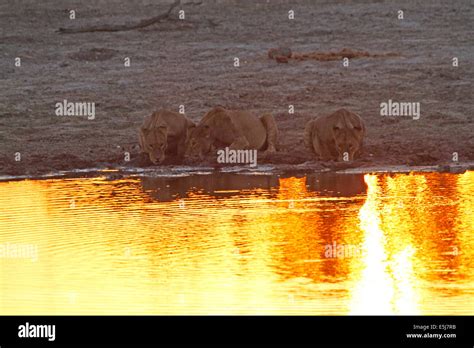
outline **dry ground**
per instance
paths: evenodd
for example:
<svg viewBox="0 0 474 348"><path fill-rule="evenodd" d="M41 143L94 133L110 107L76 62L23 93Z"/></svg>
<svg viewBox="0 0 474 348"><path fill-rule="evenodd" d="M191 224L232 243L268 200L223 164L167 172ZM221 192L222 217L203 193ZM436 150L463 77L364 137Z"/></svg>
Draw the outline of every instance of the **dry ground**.
<svg viewBox="0 0 474 348"><path fill-rule="evenodd" d="M275 115L281 134L281 152L262 162L297 164L312 160L303 143L303 128L308 119L345 107L358 113L365 119L368 130L364 157L356 164L363 166L397 164L445 164L451 161L453 152L459 153L459 161L474 161L473 124L473 6L471 1L358 1L205 1L200 5L183 5L186 21L170 20L139 30L105 33L59 34L57 28L106 23L117 24L141 20L167 10L167 2L151 1L21 1L5 0L0 5L0 174L33 174L65 169L95 167L101 165L143 165L143 159L138 160L137 129L146 115L161 107L176 109L183 103L188 116L197 121L211 107L218 104L233 108L249 109L259 113L270 112ZM345 69L340 61L297 61L281 64L267 58L267 49L281 45L290 46L294 52L338 51L344 48L367 51L373 54L395 52L398 56L353 59ZM388 100L421 102L421 119L380 117L380 103ZM96 102L96 118L56 116L54 105L63 100ZM131 151L132 161L124 162L123 151ZM14 57L22 57L22 67L14 67ZM69 20L68 9L75 9L77 18ZM288 9L295 10L295 20L288 20ZM398 9L403 9L405 20L396 19ZM459 57L459 68L452 67L452 57ZM124 57L131 57L131 67L124 67ZM242 66L234 68L234 57L239 57ZM295 115L288 114L289 104L295 106ZM14 161L16 151L21 153L21 162Z"/></svg>

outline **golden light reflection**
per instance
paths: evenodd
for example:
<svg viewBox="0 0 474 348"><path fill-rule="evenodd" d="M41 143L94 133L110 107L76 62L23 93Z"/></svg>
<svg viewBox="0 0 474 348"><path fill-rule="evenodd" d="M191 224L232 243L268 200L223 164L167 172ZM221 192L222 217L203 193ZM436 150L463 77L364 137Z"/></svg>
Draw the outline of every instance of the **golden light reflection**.
<svg viewBox="0 0 474 348"><path fill-rule="evenodd" d="M468 289L458 286L461 280L467 278L472 287L472 263L473 257L472 248L465 249L463 245L473 243L472 227L467 226L472 220L472 193L473 188L472 171L461 175L428 173L414 174L384 175L380 176L370 175L364 176L368 186L367 200L360 211L360 224L364 232L364 254L362 271L355 285L351 303L351 313L364 314L396 314L449 313L448 296L456 297L456 304L463 303L463 313L472 313L473 308ZM427 298L438 298L440 290L446 297L439 301L426 301ZM467 262L471 267L462 267ZM466 250L465 254L460 253L461 249ZM461 306L452 313L457 313Z"/></svg>
<svg viewBox="0 0 474 348"><path fill-rule="evenodd" d="M381 189L378 184L378 177L374 175L365 175L364 179L368 187L367 198L359 213L360 225L364 233L362 265L363 269L352 295L351 314L390 314L392 311L391 300L394 295L393 281L387 271L386 256L386 240L383 230L381 229L382 219L380 212L380 193Z"/></svg>
<svg viewBox="0 0 474 348"><path fill-rule="evenodd" d="M112 181L103 178L4 182L0 183L0 313L6 314L373 314L473 314L472 293L474 285L473 222L474 195L473 172L458 175L434 173L360 176L356 175L313 174L302 177L291 177L230 175L169 178L134 178ZM5 249L17 245L36 245L38 260L5 254ZM333 245L362 247L362 255L327 256L326 248Z"/></svg>

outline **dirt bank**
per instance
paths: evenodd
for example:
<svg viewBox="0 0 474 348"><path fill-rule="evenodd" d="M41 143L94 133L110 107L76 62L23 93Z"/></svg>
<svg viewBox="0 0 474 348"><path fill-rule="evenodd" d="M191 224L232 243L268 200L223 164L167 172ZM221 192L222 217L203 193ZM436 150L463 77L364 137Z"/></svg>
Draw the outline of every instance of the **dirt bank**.
<svg viewBox="0 0 474 348"><path fill-rule="evenodd" d="M300 164L312 159L303 144L304 124L312 118L344 107L360 114L365 120L368 130L364 156L352 166L396 165L431 165L452 163L454 153L458 154L459 162L474 161L472 81L474 74L473 64L472 25L473 6L469 1L443 2L402 2L366 1L362 2L304 1L279 2L251 1L205 1L200 5L183 5L185 21L169 20L139 30L72 34L61 34L55 31L61 27L96 25L102 23L118 24L137 21L166 11L167 4L156 5L151 2L101 1L88 4L78 1L6 1L0 3L1 43L0 70L0 174L34 174L67 169L94 167L105 165L145 166L148 162L138 155L137 129L146 115L163 106L175 110L183 104L187 115L197 122L210 107L218 104L233 108L249 109L259 113L272 112L281 132L280 152L272 156L259 158L259 163ZM285 65L268 58L268 49L287 45L294 52L339 52L345 48L369 53L350 61L349 67L343 67L341 60L291 59ZM420 102L421 118L380 116L380 104L389 101ZM55 115L55 103L64 101L95 102L95 118ZM69 20L69 9L76 9L76 19ZM295 20L288 20L289 9L295 10ZM452 67L452 57L459 58L459 67ZM404 20L396 18L399 9L404 10ZM15 67L15 57L21 57L21 67ZM124 67L125 56L130 58L131 67ZM240 67L234 67L234 57L240 58ZM123 152L130 152L131 160L127 163ZM289 115L289 105L294 105L295 113Z"/></svg>

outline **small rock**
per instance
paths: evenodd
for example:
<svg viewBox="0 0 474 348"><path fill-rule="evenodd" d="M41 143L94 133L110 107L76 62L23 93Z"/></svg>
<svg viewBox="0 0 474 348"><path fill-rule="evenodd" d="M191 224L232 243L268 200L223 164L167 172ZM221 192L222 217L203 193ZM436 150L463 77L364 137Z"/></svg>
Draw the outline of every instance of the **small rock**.
<svg viewBox="0 0 474 348"><path fill-rule="evenodd" d="M276 59L279 57L291 58L292 54L292 52L290 48L286 47L281 47L277 48L273 48L268 51L268 57L271 59Z"/></svg>

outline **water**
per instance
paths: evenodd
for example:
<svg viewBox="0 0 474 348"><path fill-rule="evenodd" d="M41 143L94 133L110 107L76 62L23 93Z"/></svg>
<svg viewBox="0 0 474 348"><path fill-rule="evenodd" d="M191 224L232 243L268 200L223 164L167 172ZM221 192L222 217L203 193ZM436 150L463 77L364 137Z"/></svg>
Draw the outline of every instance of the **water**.
<svg viewBox="0 0 474 348"><path fill-rule="evenodd" d="M228 173L166 177L130 177L112 181L105 177L14 181L0 182L0 314L320 314L474 314L474 171L461 174L420 173L416 174L368 174L248 175Z"/></svg>

